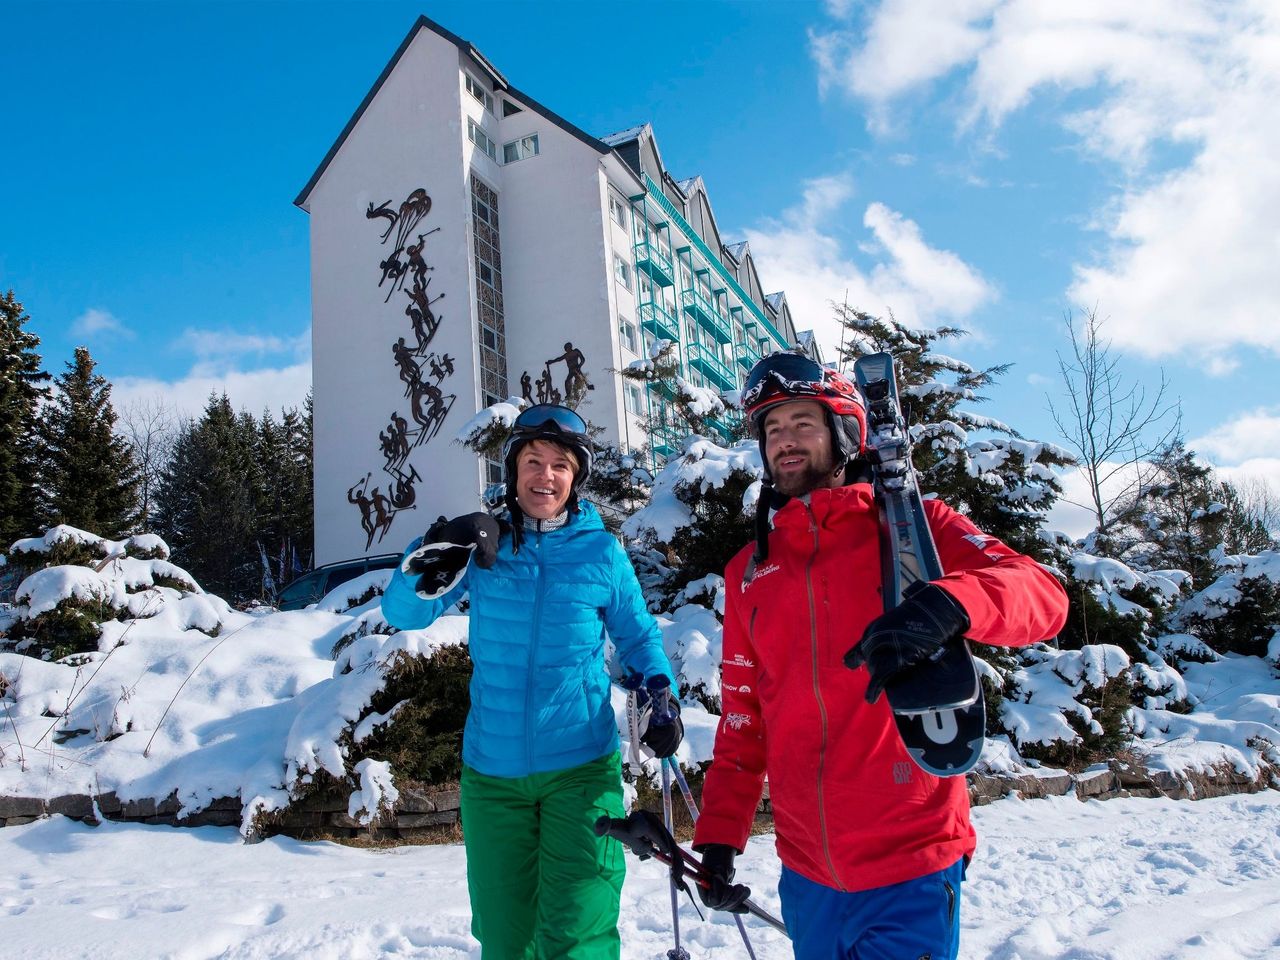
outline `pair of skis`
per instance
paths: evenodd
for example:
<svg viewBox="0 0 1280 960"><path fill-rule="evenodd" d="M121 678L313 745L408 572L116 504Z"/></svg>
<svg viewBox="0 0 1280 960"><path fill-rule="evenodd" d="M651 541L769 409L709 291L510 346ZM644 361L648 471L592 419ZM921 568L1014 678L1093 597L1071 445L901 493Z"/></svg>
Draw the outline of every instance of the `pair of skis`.
<svg viewBox="0 0 1280 960"><path fill-rule="evenodd" d="M873 468L876 497L881 511L881 546L885 610L898 605L912 585L937 580L945 575L927 521L911 456L911 442L899 399L894 360L890 353L876 353L856 359L854 367L855 380L867 406L867 453ZM948 647L940 658L915 667L887 684L884 692L893 711L900 738L915 763L925 771L940 777L963 775L975 766L982 754L985 732L985 707L979 679L967 642L962 640Z"/></svg>

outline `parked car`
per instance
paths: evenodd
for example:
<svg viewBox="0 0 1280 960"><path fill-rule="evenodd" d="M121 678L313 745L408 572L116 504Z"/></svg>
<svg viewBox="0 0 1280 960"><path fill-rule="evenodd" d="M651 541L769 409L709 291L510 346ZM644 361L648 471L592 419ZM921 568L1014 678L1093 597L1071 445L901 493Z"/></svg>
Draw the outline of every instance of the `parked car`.
<svg viewBox="0 0 1280 960"><path fill-rule="evenodd" d="M278 597L277 608L283 611L298 610L317 602L339 585L374 570L394 568L401 559L401 554L387 554L326 564L302 575L283 588Z"/></svg>

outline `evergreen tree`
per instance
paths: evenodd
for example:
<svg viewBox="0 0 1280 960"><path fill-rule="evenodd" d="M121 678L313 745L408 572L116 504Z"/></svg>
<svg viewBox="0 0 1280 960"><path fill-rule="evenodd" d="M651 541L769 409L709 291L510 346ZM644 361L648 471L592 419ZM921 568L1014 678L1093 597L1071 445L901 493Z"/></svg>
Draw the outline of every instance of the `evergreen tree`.
<svg viewBox="0 0 1280 960"><path fill-rule="evenodd" d="M297 410L287 410L279 425L269 411L265 411L258 423L256 457L263 483L259 496L260 507L257 528L257 538L273 567L273 576L278 586L292 579L294 570L302 568L308 562L312 549L311 464L309 434Z"/></svg>
<svg viewBox="0 0 1280 960"><path fill-rule="evenodd" d="M1189 572L1196 587L1202 587L1218 574L1212 553L1250 554L1272 547L1272 539L1260 522L1249 513L1236 489L1216 477L1211 467L1197 461L1194 451L1188 450L1181 440L1176 440L1159 452L1149 464L1150 481L1118 509L1110 534L1113 547L1124 561L1142 569L1175 569Z"/></svg>
<svg viewBox="0 0 1280 960"><path fill-rule="evenodd" d="M86 347L77 347L66 371L55 380L55 397L40 419L38 434L43 448L38 462L42 490L41 509L43 525L68 524L115 540L131 532L137 517L138 468L130 443L114 432L117 418L110 399L111 385L95 371L96 364Z"/></svg>
<svg viewBox="0 0 1280 960"><path fill-rule="evenodd" d="M258 427L251 415L234 413L227 395L211 395L200 421L188 422L179 432L170 462L162 476L157 494L157 527L173 550L175 561L189 570L206 589L239 603L261 595L262 575L258 545L258 518L263 482L257 458Z"/></svg>
<svg viewBox="0 0 1280 960"><path fill-rule="evenodd" d="M23 327L30 319L10 289L0 300L0 552L16 539L36 535L39 524L36 499L36 412L41 400L49 395L48 387L40 386L51 378L41 368L41 357L36 351L40 338Z"/></svg>
<svg viewBox="0 0 1280 960"><path fill-rule="evenodd" d="M959 328L909 329L890 315L887 320L847 306L836 307L845 333L840 360L850 365L860 356L883 351L894 355L903 410L913 442L913 459L923 491L939 495L946 503L971 518L976 525L1019 550L1043 558L1047 547L1037 534L1044 517L1062 491L1054 469L1073 462L1068 452L1052 444L1025 440L1009 425L962 408L960 404L983 402L980 391L992 385L1009 369L1007 363L980 370L960 360L934 351L935 344L965 335ZM970 435L972 431L985 431L995 436L981 440Z"/></svg>

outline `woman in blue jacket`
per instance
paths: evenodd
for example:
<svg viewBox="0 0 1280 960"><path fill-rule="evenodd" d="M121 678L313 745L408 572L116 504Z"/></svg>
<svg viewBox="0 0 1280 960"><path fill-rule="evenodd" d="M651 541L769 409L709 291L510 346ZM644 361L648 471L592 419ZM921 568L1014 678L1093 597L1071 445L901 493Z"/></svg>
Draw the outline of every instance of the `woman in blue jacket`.
<svg viewBox="0 0 1280 960"><path fill-rule="evenodd" d="M604 653L607 633L623 666L662 698L668 692L673 672L627 556L591 506L576 497L593 464L585 421L569 408L541 403L520 414L503 452L509 522L503 526L482 512L438 523L408 551L381 601L386 622L402 629L424 628L465 593L470 595L470 708L464 731L461 809L474 933L487 960L618 957L620 949L617 922L624 867L619 843L594 835L598 816L622 817L621 760ZM682 733L678 720L651 725L643 738L657 756L673 755Z"/></svg>

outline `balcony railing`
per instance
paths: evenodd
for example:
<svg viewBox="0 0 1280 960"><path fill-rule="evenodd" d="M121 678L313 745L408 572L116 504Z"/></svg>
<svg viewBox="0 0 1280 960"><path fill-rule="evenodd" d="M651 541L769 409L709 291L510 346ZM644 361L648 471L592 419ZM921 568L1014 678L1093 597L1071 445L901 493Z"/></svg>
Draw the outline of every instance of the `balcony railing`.
<svg viewBox="0 0 1280 960"><path fill-rule="evenodd" d="M737 388L737 379L732 369L724 363L713 349L703 344L689 344L687 355L689 366L701 371L707 379L722 390L731 390Z"/></svg>
<svg viewBox="0 0 1280 960"><path fill-rule="evenodd" d="M707 244L685 219L655 181L645 173L644 177L647 193L633 199L647 198L653 201L667 216L700 254L710 268L716 272L727 288L744 306L753 319L758 322L780 349L791 347L776 329L760 307L754 302Z"/></svg>
<svg viewBox="0 0 1280 960"><path fill-rule="evenodd" d="M673 342L679 343L679 324L677 319L660 304L651 302L639 305L638 311L641 328L651 333L656 337L669 340Z"/></svg>
<svg viewBox="0 0 1280 960"><path fill-rule="evenodd" d="M637 270L645 274L656 284L661 287L672 287L675 282L674 268L669 248L665 248L654 240L648 231L641 233L634 247L635 266Z"/></svg>
<svg viewBox="0 0 1280 960"><path fill-rule="evenodd" d="M744 342L739 344L735 348L735 358L738 364L748 371L761 359L761 354L753 344L749 342Z"/></svg>
<svg viewBox="0 0 1280 960"><path fill-rule="evenodd" d="M716 305L706 298L696 286L683 291L681 295L682 310L691 317L705 329L720 343L731 343L733 339L731 324L720 312Z"/></svg>

